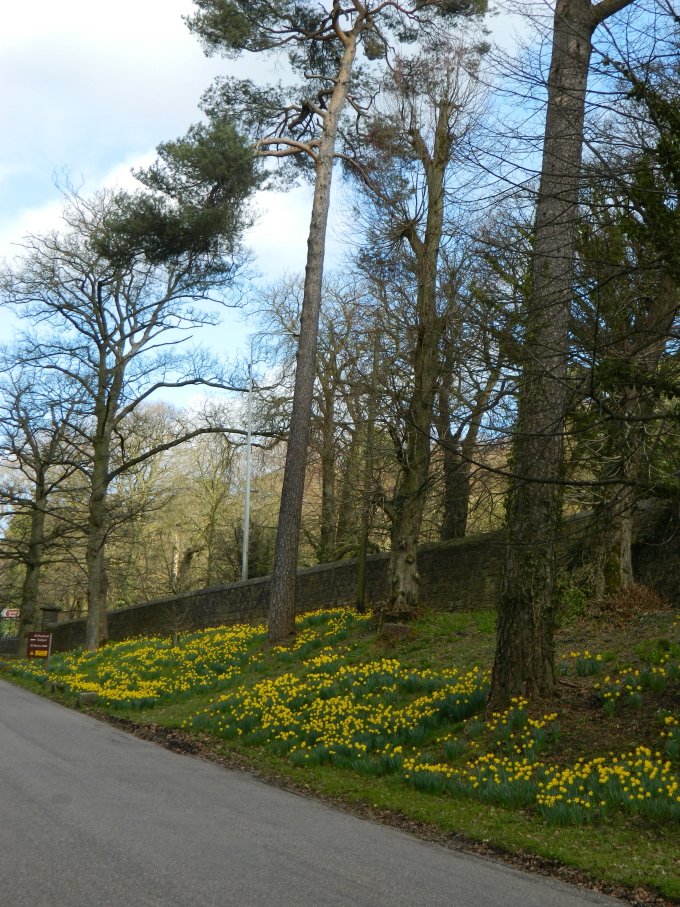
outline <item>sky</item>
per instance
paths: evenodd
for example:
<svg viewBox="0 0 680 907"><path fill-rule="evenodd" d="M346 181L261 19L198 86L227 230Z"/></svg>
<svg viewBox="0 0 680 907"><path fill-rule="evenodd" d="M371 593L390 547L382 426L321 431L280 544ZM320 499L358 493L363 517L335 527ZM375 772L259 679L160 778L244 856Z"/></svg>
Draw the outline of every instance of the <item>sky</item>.
<svg viewBox="0 0 680 907"><path fill-rule="evenodd" d="M247 77L262 77L262 62L228 62L218 57L207 58L181 18L194 11L191 0L118 0L114 3L94 3L90 0L33 0L29 3L5 3L3 10L3 28L0 34L0 123L0 257L11 259L26 232L41 232L57 221L61 197L56 183L66 178L86 193L103 186L132 186L130 168L150 163L158 143L180 136L200 117L197 105L202 93L216 76L228 71ZM254 266L265 283L287 272L301 272L304 266L312 189L302 186L287 193L260 193L255 202L259 218L245 239L255 255ZM202 339L218 350L233 354L253 328L239 312L228 311L221 328ZM338 263L346 226L341 219L342 205L334 205L329 236L327 267ZM502 17L494 22L495 36L506 42L513 26ZM0 342L9 339L14 325L5 311L0 320Z"/></svg>
<svg viewBox="0 0 680 907"><path fill-rule="evenodd" d="M93 3L89 0L34 0L30 3L5 5L0 42L0 121L3 127L0 142L0 256L11 259L26 232L41 232L57 220L60 207L60 192L55 182L67 178L85 193L106 185L133 185L130 168L150 162L157 144L183 134L191 123L199 120L198 100L215 76L235 66L219 58L207 58L181 18L192 12L191 0L119 0L114 4ZM311 190L302 187L284 195L262 194L255 203L260 216L246 240L257 256L255 266L265 279L274 279L285 270L296 271L303 269ZM232 347L249 331L240 314L227 312L222 330L211 334L210 345ZM4 311L0 339L7 340L13 326Z"/></svg>

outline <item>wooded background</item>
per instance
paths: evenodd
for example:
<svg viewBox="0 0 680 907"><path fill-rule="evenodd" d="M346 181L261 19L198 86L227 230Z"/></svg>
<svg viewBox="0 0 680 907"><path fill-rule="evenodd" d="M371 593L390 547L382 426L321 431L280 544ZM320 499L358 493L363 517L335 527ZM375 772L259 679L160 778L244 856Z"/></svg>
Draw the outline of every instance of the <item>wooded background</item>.
<svg viewBox="0 0 680 907"><path fill-rule="evenodd" d="M209 54L280 54L288 81L272 86L222 77L203 95L201 122L158 149L158 161L138 175L139 191L105 191L87 199L66 185L62 224L43 236L31 236L0 277L1 300L21 318L16 341L3 349L0 382L3 530L0 552L1 604L21 607L22 639L44 602L57 603L71 616L88 611L88 647L107 639L106 609L238 579L242 556L247 385L254 379L253 478L248 575L272 574L270 639L281 640L294 629L296 567L390 552L383 619L407 619L419 608L418 544L505 527L507 543L500 592L494 700L549 691L554 683L553 633L562 607L599 605L635 587L632 552L636 507L649 499L677 509L680 468L678 341L680 258L680 18L671 0L560 0L552 10L528 2L526 43L512 57L489 45L483 0L305 4L199 0L189 25ZM243 234L253 219L252 192L307 180L315 187L307 268L264 287L249 280ZM191 329L216 322L219 306L245 306L253 331L250 357L228 361L190 343ZM323 272L331 179L341 180L348 229L343 265ZM565 577L555 556L563 518L587 510L593 515L580 563ZM181 409L162 401L170 390L195 387L193 404Z"/></svg>

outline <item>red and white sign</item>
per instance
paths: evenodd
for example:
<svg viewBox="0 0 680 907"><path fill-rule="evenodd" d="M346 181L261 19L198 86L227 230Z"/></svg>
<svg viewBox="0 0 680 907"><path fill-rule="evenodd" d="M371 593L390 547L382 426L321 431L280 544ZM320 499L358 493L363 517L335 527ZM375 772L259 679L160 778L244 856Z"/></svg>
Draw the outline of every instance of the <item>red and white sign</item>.
<svg viewBox="0 0 680 907"><path fill-rule="evenodd" d="M31 632L27 634L27 658L38 657L46 658L50 656L51 650L52 634L43 632Z"/></svg>
<svg viewBox="0 0 680 907"><path fill-rule="evenodd" d="M12 608L4 608L0 613L0 617L10 619L19 619L20 615L20 609Z"/></svg>

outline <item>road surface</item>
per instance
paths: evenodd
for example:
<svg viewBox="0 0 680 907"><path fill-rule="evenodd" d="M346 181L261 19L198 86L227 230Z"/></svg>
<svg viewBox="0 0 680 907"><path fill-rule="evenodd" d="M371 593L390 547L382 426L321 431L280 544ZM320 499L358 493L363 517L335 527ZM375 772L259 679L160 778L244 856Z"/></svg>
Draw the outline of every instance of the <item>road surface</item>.
<svg viewBox="0 0 680 907"><path fill-rule="evenodd" d="M532 876L486 858L458 853L268 785L246 774L173 753L0 680L0 904L4 907L267 907L483 907L614 907L621 902L538 876Z"/></svg>

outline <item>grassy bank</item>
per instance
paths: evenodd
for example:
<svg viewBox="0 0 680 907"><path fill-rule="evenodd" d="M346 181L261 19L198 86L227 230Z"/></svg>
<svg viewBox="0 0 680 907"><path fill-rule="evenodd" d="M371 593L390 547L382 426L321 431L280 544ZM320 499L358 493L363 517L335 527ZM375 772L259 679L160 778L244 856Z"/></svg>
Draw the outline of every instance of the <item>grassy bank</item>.
<svg viewBox="0 0 680 907"><path fill-rule="evenodd" d="M653 890L680 902L680 620L668 613L635 614L620 623L580 621L558 633L559 697L543 703L516 702L502 715L483 714L494 644L494 621L491 612L457 614L429 613L406 628L371 629L370 620L346 611L311 614L299 621L297 638L291 648L267 648L262 627L223 628L184 636L173 649L167 639L141 639L108 646L96 653L71 653L53 658L49 676L40 666L17 662L4 668L6 678L72 703L79 691L97 692L97 709L139 726L172 731L180 746L232 762L443 840L452 836L569 867L604 883Z"/></svg>

